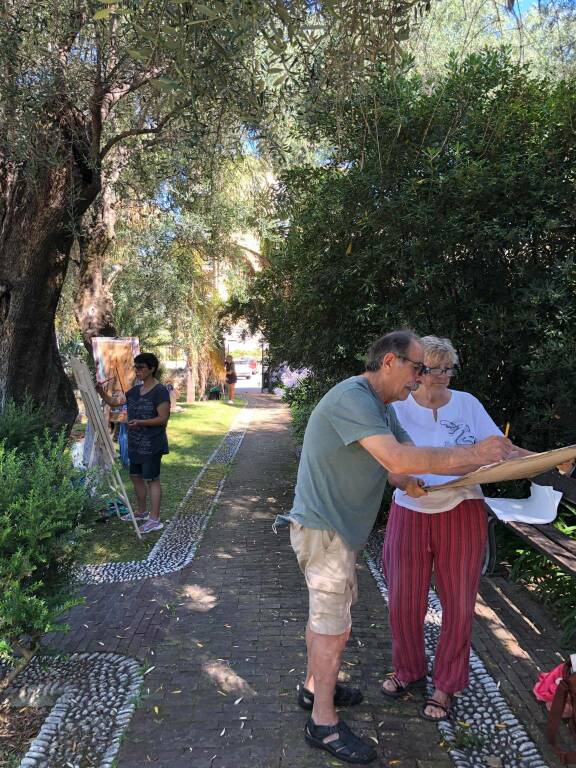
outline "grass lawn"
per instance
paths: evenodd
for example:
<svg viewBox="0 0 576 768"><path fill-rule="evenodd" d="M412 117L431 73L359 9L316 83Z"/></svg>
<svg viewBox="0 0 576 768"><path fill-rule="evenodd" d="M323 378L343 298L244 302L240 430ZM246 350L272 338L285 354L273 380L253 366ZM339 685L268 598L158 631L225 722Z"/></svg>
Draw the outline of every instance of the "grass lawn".
<svg viewBox="0 0 576 768"><path fill-rule="evenodd" d="M179 504L201 468L228 431L232 421L244 404L240 400L232 407L221 401L206 401L184 406L182 413L173 413L168 424L168 437L170 453L163 457L161 475L163 493L161 520L165 523L174 516ZM90 529L88 535L84 537L79 559L79 563L96 563L145 559L163 531L147 534L139 541L131 524L113 517L104 523L97 521L94 515L84 523ZM122 476L135 512L137 507L132 485L127 471L122 469Z"/></svg>

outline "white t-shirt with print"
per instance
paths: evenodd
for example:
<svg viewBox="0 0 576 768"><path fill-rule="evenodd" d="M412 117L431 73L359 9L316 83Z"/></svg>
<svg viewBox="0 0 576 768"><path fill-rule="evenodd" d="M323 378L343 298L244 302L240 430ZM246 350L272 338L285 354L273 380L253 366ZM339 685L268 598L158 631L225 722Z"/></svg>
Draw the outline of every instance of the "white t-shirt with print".
<svg viewBox="0 0 576 768"><path fill-rule="evenodd" d="M416 446L423 447L450 447L472 445L488 437L502 434L479 400L470 394L465 392L450 390L451 397L448 403L436 410L437 416L435 421L433 409L419 405L411 394L406 400L392 403L400 424L410 436ZM416 499L409 496L400 489L395 489L394 500L401 506L424 513L437 513L450 510L465 499L484 498L480 485L440 490ZM426 485L434 485L450 481L457 477L427 474L417 476L423 479Z"/></svg>

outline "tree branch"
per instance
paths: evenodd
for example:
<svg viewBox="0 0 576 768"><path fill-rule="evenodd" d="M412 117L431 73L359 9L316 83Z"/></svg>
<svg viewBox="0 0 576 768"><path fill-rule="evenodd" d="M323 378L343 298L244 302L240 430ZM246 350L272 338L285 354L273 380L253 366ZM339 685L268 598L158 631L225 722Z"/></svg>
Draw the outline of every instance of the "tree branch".
<svg viewBox="0 0 576 768"><path fill-rule="evenodd" d="M186 105L176 108L170 112L163 118L159 121L155 127L147 128L133 128L121 132L112 137L104 146L100 153L100 159L102 160L116 144L130 137L159 134L174 117L185 109Z"/></svg>
<svg viewBox="0 0 576 768"><path fill-rule="evenodd" d="M114 265L111 273L108 277L106 281L106 286L110 289L113 284L123 271L124 267L123 265Z"/></svg>
<svg viewBox="0 0 576 768"><path fill-rule="evenodd" d="M118 101L130 93L134 92L151 81L157 78L163 71L162 67L152 67L145 71L136 73L128 82L119 82L103 88L101 107L102 120L105 121L112 109Z"/></svg>
<svg viewBox="0 0 576 768"><path fill-rule="evenodd" d="M30 662L35 655L39 647L39 643L35 643L32 649L28 649L16 642L12 642L12 648L22 656L21 660L13 666L9 673L0 680L0 692L5 691L16 677Z"/></svg>
<svg viewBox="0 0 576 768"><path fill-rule="evenodd" d="M58 46L58 59L63 68L67 66L67 57L87 19L87 14L84 8L72 9L69 14L70 28L61 41Z"/></svg>

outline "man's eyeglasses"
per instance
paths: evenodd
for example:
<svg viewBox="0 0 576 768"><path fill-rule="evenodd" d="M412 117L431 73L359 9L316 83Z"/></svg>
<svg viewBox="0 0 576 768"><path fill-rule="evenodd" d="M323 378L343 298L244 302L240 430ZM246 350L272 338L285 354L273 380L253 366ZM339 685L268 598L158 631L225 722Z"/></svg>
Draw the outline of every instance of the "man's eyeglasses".
<svg viewBox="0 0 576 768"><path fill-rule="evenodd" d="M397 355L398 359L408 362L413 366L414 370L417 375L423 375L430 371L429 370L426 365L422 362L413 360L405 356Z"/></svg>
<svg viewBox="0 0 576 768"><path fill-rule="evenodd" d="M458 367L448 367L444 368L436 367L431 367L426 369L426 373L432 375L447 375L451 377L455 376L458 372Z"/></svg>

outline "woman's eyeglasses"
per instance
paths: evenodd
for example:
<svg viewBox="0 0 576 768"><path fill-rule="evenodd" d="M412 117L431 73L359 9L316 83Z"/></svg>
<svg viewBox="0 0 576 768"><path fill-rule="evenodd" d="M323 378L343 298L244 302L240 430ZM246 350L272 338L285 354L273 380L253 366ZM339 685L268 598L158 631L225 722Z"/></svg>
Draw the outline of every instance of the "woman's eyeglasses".
<svg viewBox="0 0 576 768"><path fill-rule="evenodd" d="M442 375L446 375L450 377L457 375L458 371L458 367L448 367L444 368L436 367L428 367L425 372L426 374L438 376Z"/></svg>

